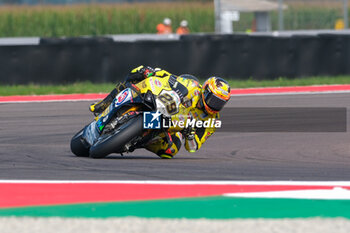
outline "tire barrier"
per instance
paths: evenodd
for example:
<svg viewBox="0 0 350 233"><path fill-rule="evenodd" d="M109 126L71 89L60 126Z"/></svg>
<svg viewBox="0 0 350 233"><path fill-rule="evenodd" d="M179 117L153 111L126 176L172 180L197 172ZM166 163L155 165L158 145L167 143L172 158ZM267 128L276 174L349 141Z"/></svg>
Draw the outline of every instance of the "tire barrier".
<svg viewBox="0 0 350 233"><path fill-rule="evenodd" d="M110 37L49 38L41 38L39 45L0 45L0 84L25 84L30 83L47 84L70 83L78 81L107 82L115 82L124 78L130 69L141 64L164 68L175 74L190 73L198 77L203 78L214 75L235 79L235 78L244 79L250 78L259 79L272 79L280 77L301 77L325 75L341 75L350 74L350 67L347 63L350 59L350 35L335 34L297 35L276 37L267 35L233 35L190 35L182 36L176 40L155 40L115 41Z"/></svg>

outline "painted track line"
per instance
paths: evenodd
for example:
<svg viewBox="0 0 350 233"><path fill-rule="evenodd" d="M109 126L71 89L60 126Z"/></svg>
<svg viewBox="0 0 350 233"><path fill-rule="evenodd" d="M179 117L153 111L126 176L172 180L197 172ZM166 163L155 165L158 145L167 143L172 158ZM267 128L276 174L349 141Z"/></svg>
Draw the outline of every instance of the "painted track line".
<svg viewBox="0 0 350 233"><path fill-rule="evenodd" d="M342 93L350 93L350 85L320 85L316 86L306 86L284 87L277 87L257 88L231 89L231 95L238 96L255 96L278 95L287 95L310 94L319 94ZM77 94L55 95L42 95L20 96L0 96L0 103L21 103L44 102L63 102L86 101L95 101L104 98L108 93L91 93L89 94Z"/></svg>
<svg viewBox="0 0 350 233"><path fill-rule="evenodd" d="M331 182L322 183L318 182L301 183L293 182L280 182L279 184L269 185L264 182L248 182L245 184L236 181L232 181L228 183L223 183L212 181L115 181L109 182L103 181L99 182L95 181L41 181L29 180L25 181L21 180L0 180L0 208L53 205L86 203L109 202L143 201L148 200L156 200L180 198L208 197L212 196L233 195L265 195L264 193L276 195L282 195L278 192L293 192L298 194L304 190L308 190L313 196L317 196L317 193L323 193L337 195L334 191L338 190L342 190L342 198L349 198L350 186L345 183Z"/></svg>
<svg viewBox="0 0 350 233"><path fill-rule="evenodd" d="M190 180L180 181L182 180L148 180L0 180L0 183L5 183L16 184L20 183L39 184L97 184L160 184L183 185L238 185L292 185L315 186L350 186L350 181L286 181L248 181L230 180L216 181L206 180L202 181Z"/></svg>
<svg viewBox="0 0 350 233"><path fill-rule="evenodd" d="M103 99L107 94L108 93L93 93L89 94L76 94L54 95L41 95L19 96L0 96L0 103L22 103L41 102L64 102L85 101L94 101L99 99Z"/></svg>

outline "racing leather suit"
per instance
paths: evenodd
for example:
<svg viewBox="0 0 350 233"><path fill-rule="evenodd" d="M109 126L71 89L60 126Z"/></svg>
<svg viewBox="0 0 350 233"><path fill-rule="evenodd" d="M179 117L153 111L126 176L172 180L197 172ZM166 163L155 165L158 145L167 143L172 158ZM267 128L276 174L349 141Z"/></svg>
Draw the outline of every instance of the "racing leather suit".
<svg viewBox="0 0 350 233"><path fill-rule="evenodd" d="M185 147L187 151L194 152L200 149L205 141L215 132L216 128L214 127L203 127L196 129L197 128L186 129L181 132L172 133L154 140L147 144L145 148L163 158L171 158L178 153L184 140L185 142ZM219 114L217 113L213 115L207 114L200 106L202 88L198 81L193 79L178 77L164 70L156 69L152 77L166 79L168 79L169 84L176 93L180 96L182 106L179 108L184 109L184 113L193 119L204 121L211 119L219 119ZM97 104L105 106L102 111L107 107L121 90L125 88L125 83L117 85L117 86L105 99ZM131 71L125 82L136 83L146 78L139 72L145 66L139 66ZM94 112L94 106L92 105L89 109Z"/></svg>

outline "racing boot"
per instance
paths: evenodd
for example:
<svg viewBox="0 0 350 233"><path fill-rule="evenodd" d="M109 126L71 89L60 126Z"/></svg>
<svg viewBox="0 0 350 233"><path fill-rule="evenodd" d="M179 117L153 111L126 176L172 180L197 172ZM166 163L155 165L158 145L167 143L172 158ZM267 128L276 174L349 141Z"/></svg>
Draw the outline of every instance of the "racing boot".
<svg viewBox="0 0 350 233"><path fill-rule="evenodd" d="M119 93L125 89L126 88L125 83L126 82L122 82L118 84L117 84L116 88L111 91L104 99L98 102L91 105L90 106L90 111L96 116L102 113L112 102L117 95Z"/></svg>
<svg viewBox="0 0 350 233"><path fill-rule="evenodd" d="M171 159L174 157L172 155L166 154L159 154L158 156L163 159Z"/></svg>
<svg viewBox="0 0 350 233"><path fill-rule="evenodd" d="M177 154L181 147L181 145L183 141L181 133L177 132L178 133L175 133L170 136L171 138L172 143L169 144L169 140L165 138L162 138L161 140L153 142L153 143L146 145L145 149L154 153L158 155L160 158L165 159L170 159L174 157Z"/></svg>

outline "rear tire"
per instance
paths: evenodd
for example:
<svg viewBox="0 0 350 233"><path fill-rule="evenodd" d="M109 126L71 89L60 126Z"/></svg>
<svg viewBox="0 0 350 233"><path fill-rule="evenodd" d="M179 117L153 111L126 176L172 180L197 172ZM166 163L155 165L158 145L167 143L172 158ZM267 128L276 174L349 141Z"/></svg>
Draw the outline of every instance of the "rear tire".
<svg viewBox="0 0 350 233"><path fill-rule="evenodd" d="M111 135L102 136L90 149L89 153L90 157L95 158L103 158L112 153L119 152L123 150L124 145L134 138L142 135L143 129L143 115L141 114L131 119L122 125Z"/></svg>
<svg viewBox="0 0 350 233"><path fill-rule="evenodd" d="M72 153L79 157L88 157L89 155L89 148L88 148L83 144L83 140L82 136L84 131L84 129L82 129L76 134L72 137L70 145Z"/></svg>

